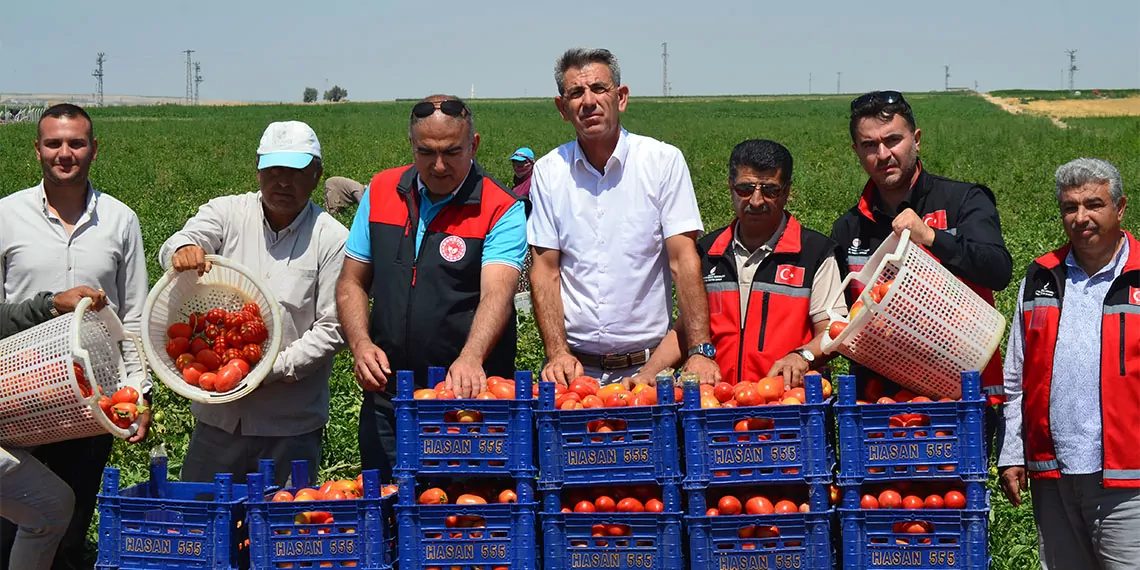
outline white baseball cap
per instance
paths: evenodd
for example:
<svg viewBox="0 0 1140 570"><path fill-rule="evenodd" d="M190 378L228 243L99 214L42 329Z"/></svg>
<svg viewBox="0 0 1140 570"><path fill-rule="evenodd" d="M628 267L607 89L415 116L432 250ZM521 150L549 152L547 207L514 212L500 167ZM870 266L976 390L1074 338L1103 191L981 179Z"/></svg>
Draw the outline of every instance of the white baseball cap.
<svg viewBox="0 0 1140 570"><path fill-rule="evenodd" d="M257 151L259 157L258 170L278 166L301 169L309 165L314 157L321 158L321 147L315 132L306 123L298 121L272 122L264 132Z"/></svg>

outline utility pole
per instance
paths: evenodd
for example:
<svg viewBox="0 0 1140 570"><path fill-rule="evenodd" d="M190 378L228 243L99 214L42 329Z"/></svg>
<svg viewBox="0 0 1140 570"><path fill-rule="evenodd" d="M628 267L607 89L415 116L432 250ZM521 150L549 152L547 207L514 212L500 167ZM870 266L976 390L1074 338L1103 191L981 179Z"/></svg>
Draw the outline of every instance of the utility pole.
<svg viewBox="0 0 1140 570"><path fill-rule="evenodd" d="M1069 58L1068 76L1069 80L1069 90L1074 91L1074 75L1078 68L1076 64L1076 60L1075 56L1077 49L1065 50Z"/></svg>
<svg viewBox="0 0 1140 570"><path fill-rule="evenodd" d="M836 73L837 77L837 88L836 93L839 94L841 93L841 78L842 72L838 72Z"/></svg>
<svg viewBox="0 0 1140 570"><path fill-rule="evenodd" d="M812 94L812 74L813 73L809 72L808 83L808 95Z"/></svg>
<svg viewBox="0 0 1140 570"><path fill-rule="evenodd" d="M977 92L978 92L978 84L977 80L974 80L974 91Z"/></svg>
<svg viewBox="0 0 1140 570"><path fill-rule="evenodd" d="M663 63L662 78L662 93L663 97L668 97L670 94L670 87L668 77L668 61L667 42L662 42L662 59Z"/></svg>
<svg viewBox="0 0 1140 570"><path fill-rule="evenodd" d="M98 52L96 61L97 65L95 70L92 74L96 79L97 83L96 96L96 107L104 107L104 73L103 66L105 59L105 52Z"/></svg>
<svg viewBox="0 0 1140 570"><path fill-rule="evenodd" d="M198 105L200 103L199 94L199 86L203 79L200 73L200 62L194 62L194 94L193 92L194 105Z"/></svg>
<svg viewBox="0 0 1140 570"><path fill-rule="evenodd" d="M949 90L949 84L948 84L950 76L950 66L945 64L944 69L945 76L944 79L944 90L947 91Z"/></svg>
<svg viewBox="0 0 1140 570"><path fill-rule="evenodd" d="M185 100L186 104L193 104L193 83L191 54L195 51L193 50L185 50L182 52L186 54L186 66L185 89Z"/></svg>

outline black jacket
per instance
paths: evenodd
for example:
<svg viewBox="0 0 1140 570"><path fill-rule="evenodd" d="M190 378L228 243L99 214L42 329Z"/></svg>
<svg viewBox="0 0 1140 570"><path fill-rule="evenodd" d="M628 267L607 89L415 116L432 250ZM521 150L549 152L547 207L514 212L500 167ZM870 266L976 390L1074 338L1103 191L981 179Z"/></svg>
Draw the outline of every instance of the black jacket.
<svg viewBox="0 0 1140 570"><path fill-rule="evenodd" d="M52 300L53 294L49 292L42 292L32 298L18 303L0 302L0 338L7 337L52 319L51 310L53 305Z"/></svg>

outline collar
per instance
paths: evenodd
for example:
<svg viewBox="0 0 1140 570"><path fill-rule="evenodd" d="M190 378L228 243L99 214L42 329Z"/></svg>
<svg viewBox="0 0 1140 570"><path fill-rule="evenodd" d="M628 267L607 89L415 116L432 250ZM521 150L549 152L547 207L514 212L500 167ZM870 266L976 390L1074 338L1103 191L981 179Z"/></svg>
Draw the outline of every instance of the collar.
<svg viewBox="0 0 1140 570"><path fill-rule="evenodd" d="M88 179L86 190L86 200L85 215L90 216L94 215L98 200L101 193L93 188L93 186ZM41 210L45 217L50 215L46 193L43 178L36 187L39 195Z"/></svg>
<svg viewBox="0 0 1140 570"><path fill-rule="evenodd" d="M468 172L460 186L451 192L450 197L464 205L479 204L481 200L481 183L486 174L478 162L473 160ZM426 190L419 178L418 173L414 165L409 165L402 174L397 184L397 192L406 196L412 193L413 186L418 190L425 201L427 197L423 195Z"/></svg>
<svg viewBox="0 0 1140 570"><path fill-rule="evenodd" d="M777 239L772 253L783 254L795 254L801 252L801 235L802 227L799 221L785 210L784 214L785 218L781 228L777 230L772 239ZM738 223L738 218L733 220L715 240L708 250L708 255L717 257L724 256L728 247L736 242L734 231ZM761 247L768 247L767 243ZM769 243L773 243L770 238Z"/></svg>
<svg viewBox="0 0 1140 570"><path fill-rule="evenodd" d="M787 226L790 214L784 211L779 224L771 237L756 250L773 251L781 238ZM749 255L756 252L750 250L740 241L737 229L739 223L739 219L733 223L731 232L733 235L732 243L735 248Z"/></svg>
<svg viewBox="0 0 1140 570"><path fill-rule="evenodd" d="M613 152L607 161L607 166L606 170L609 171L609 161L616 160L618 164L624 168L628 157L629 147L628 137L629 133L626 129L620 127L618 143ZM581 146L580 142L576 141L574 147L573 164L581 164L596 172L592 165L588 160Z"/></svg>
<svg viewBox="0 0 1140 570"><path fill-rule="evenodd" d="M289 225L279 231L274 231L266 216L260 189L257 194L259 210L262 218L264 228L280 237L296 231L308 218L312 214L315 204L310 200Z"/></svg>
<svg viewBox="0 0 1140 570"><path fill-rule="evenodd" d="M1102 268L1094 275L1086 275L1090 279L1108 273L1114 276L1118 276L1122 267L1130 257L1130 248L1129 237L1122 231L1121 236L1124 240L1124 242L1114 256L1111 262ZM1083 275L1085 272L1076 261L1073 248L1070 248L1064 260L1068 275L1072 275L1074 269L1080 271Z"/></svg>
<svg viewBox="0 0 1140 570"><path fill-rule="evenodd" d="M872 221L876 221L875 212L879 212L883 219L892 219L893 215L889 214L882 205L882 200L873 180L869 179L865 184L858 203L858 210L865 217ZM919 201L929 192L928 177L919 159L917 165L919 173L914 185L910 189L899 206L899 210L905 209L904 204L911 208L915 202Z"/></svg>

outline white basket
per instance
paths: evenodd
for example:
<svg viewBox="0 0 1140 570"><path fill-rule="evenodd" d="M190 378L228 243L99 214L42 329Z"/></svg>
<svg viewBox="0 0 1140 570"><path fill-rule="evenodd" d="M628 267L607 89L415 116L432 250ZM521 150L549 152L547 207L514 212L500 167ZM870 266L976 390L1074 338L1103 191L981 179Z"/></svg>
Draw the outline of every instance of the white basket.
<svg viewBox="0 0 1140 570"><path fill-rule="evenodd" d="M961 398L960 372L984 369L1000 342L1006 323L1004 317L922 248L910 242L908 230L900 236L892 233L875 252L860 272L848 274L837 294L841 296L853 280L866 285L859 298L865 306L834 340L826 333L821 344L825 353L838 352L917 393L935 398ZM893 279L894 284L878 304L870 296L872 287ZM828 315L832 321L849 321L831 310ZM834 297L827 306L834 305Z"/></svg>
<svg viewBox="0 0 1140 570"><path fill-rule="evenodd" d="M128 380L121 350L128 342L135 347L145 371L145 364L137 337L124 331L120 320L108 306L97 312L88 310L92 300L83 298L75 310L0 341L0 445L26 447L111 433L120 438L130 437L137 429L138 420L128 429L119 428L107 417L98 404L100 393L109 397L122 387L129 386L141 392L138 377ZM100 388L91 397L83 398L72 364L79 361L91 386ZM142 405L141 393L137 404Z"/></svg>
<svg viewBox="0 0 1140 570"><path fill-rule="evenodd" d="M210 404L226 403L238 400L254 390L271 371L281 343L281 309L274 295L245 267L229 259L214 255L207 255L205 259L212 263L212 269L199 278L194 270L180 272L170 269L162 276L149 293L144 306L143 319L146 324L142 339L148 361L157 377L174 392L194 401ZM269 337L262 345L263 357L233 390L223 393L208 391L186 383L182 375L166 352L168 327L176 322L185 322L191 312L204 313L213 308L219 307L229 312L236 312L249 302L258 303Z"/></svg>

